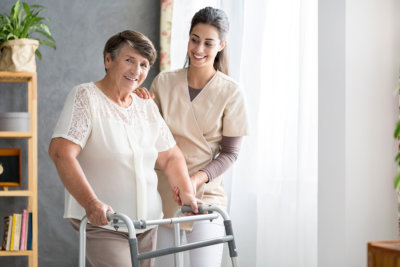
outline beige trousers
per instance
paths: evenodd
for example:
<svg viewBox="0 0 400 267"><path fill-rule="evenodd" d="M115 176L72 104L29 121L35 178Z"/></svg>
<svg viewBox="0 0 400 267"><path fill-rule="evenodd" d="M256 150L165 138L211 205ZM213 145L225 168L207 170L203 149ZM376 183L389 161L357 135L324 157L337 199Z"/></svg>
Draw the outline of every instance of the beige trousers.
<svg viewBox="0 0 400 267"><path fill-rule="evenodd" d="M128 233L110 230L88 224L86 230L86 255L92 267L130 267L132 266L131 262L130 249L128 241ZM140 253L151 251L156 249L157 237L157 226L143 233L137 234L139 254ZM140 262L140 267L154 267L154 258L142 260ZM73 219L69 219L74 230L79 234L79 228L80 220Z"/></svg>

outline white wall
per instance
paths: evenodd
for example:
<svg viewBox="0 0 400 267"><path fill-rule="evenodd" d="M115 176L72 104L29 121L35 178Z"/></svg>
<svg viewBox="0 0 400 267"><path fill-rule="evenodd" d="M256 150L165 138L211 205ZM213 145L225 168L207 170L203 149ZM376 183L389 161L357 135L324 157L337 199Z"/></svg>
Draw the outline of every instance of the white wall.
<svg viewBox="0 0 400 267"><path fill-rule="evenodd" d="M392 136L394 125L398 115L397 104L393 91L396 86L399 67L399 53L400 49L398 20L399 0L342 0L338 1L320 0L319 5L319 154L318 262L320 267L339 266L366 266L367 258L366 243L373 240L388 240L397 238L397 215L396 196L392 186L396 168L393 160L396 152L396 143Z"/></svg>
<svg viewBox="0 0 400 267"><path fill-rule="evenodd" d="M373 240L388 240L397 238L397 214L396 197L393 187L393 180L396 170L394 160L396 149L396 143L392 134L398 111L396 97L392 94L396 87L399 68L399 53L400 49L399 34L399 0L347 0L346 5L346 112L345 120L346 136L345 146L346 150L345 156L346 182L346 266L366 266L367 259L366 250L366 242Z"/></svg>

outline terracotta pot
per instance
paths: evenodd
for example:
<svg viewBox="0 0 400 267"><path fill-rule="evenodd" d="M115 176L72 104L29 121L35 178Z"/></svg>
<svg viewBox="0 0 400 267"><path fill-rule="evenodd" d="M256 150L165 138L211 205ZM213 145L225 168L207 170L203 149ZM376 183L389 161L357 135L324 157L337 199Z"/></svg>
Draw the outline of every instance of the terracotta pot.
<svg viewBox="0 0 400 267"><path fill-rule="evenodd" d="M2 43L0 46L1 55L0 62L0 71L21 72L36 72L35 52L39 45L39 42L36 40L23 38L21 39L12 40Z"/></svg>

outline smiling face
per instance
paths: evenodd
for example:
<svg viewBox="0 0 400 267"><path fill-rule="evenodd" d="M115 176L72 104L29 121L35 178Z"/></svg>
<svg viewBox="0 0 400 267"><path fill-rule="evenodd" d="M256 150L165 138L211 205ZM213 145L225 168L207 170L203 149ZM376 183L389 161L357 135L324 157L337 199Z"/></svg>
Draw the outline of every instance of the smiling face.
<svg viewBox="0 0 400 267"><path fill-rule="evenodd" d="M190 59L190 67L213 67L214 61L217 54L220 51L225 47L226 41L221 41L219 35L218 29L211 25L200 23L194 26L190 34L190 38L188 44L188 55Z"/></svg>
<svg viewBox="0 0 400 267"><path fill-rule="evenodd" d="M107 71L106 75L115 85L118 89L123 91L130 92L139 87L143 83L147 76L150 66L149 61L143 56L130 46L128 44L124 44L120 49L117 56L113 61L111 58L111 54L107 53L105 57L105 67Z"/></svg>

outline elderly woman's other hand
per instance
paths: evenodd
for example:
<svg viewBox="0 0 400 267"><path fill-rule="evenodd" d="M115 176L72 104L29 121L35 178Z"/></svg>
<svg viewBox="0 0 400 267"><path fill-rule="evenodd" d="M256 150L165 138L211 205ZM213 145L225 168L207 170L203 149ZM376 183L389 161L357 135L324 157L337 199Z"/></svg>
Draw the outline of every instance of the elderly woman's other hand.
<svg viewBox="0 0 400 267"><path fill-rule="evenodd" d="M178 187L175 187L172 189L173 195L174 200L178 203L178 205L182 206L183 205L182 201L180 197L180 191ZM199 199L196 198L195 201L196 199L197 206L203 204L204 202ZM193 213L189 212L185 212L184 215L189 216L189 215L193 215ZM191 205L192 209L196 210L195 209L193 205ZM196 212L197 214L197 211Z"/></svg>
<svg viewBox="0 0 400 267"><path fill-rule="evenodd" d="M107 225L108 221L106 215L107 211L114 212L112 208L111 207L96 199L95 199L91 201L85 206L86 216L87 216L89 221L92 225L99 226Z"/></svg>
<svg viewBox="0 0 400 267"><path fill-rule="evenodd" d="M194 213L198 213L198 204L201 204L202 202L200 200L196 199L194 195L193 194L186 191L181 191L179 195L182 202L182 205L186 205L191 206L191 207L194 212Z"/></svg>

